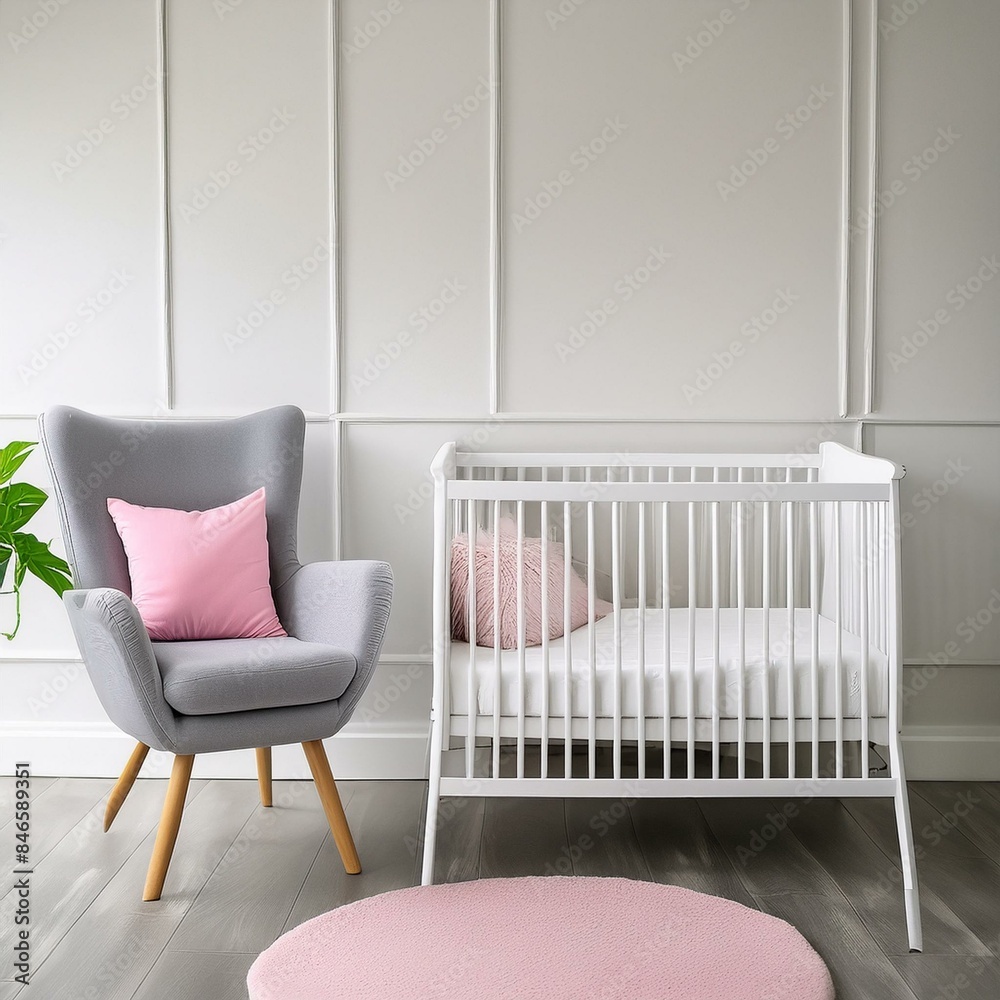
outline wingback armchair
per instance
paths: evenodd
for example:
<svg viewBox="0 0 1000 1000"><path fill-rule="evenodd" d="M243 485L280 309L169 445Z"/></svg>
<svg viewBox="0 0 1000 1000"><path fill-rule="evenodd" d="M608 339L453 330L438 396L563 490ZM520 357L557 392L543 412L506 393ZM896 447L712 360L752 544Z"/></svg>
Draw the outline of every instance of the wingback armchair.
<svg viewBox="0 0 1000 1000"><path fill-rule="evenodd" d="M176 755L142 898L159 900L177 835L194 759L198 753L255 748L262 805L271 806L271 746L301 742L346 872L360 872L360 863L322 742L348 722L376 667L391 606L392 576L389 564L370 560L300 564L295 551L305 423L301 410L286 405L237 419L203 421L131 420L105 418L60 405L39 417L40 436L52 475L66 549L76 586L63 597L91 681L111 720L138 742L106 805L105 830L109 828L136 778L150 747ZM131 596L127 557L106 503L110 496L143 506L202 511L229 503L264 486L271 587L277 612L289 637L168 642L151 640Z"/></svg>

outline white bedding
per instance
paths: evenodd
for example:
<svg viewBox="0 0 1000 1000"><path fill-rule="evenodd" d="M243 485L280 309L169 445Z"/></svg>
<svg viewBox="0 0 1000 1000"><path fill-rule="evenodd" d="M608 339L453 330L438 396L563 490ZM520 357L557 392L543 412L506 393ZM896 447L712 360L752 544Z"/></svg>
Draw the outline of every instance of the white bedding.
<svg viewBox="0 0 1000 1000"><path fill-rule="evenodd" d="M772 610L769 616L770 655L764 658L762 609L746 609L745 644L746 718L763 718L765 675L769 685L769 713L772 718L788 717L788 610ZM739 626L737 609L719 609L720 717L738 717L739 677ZM645 714L648 719L662 714L665 669L663 652L664 618L662 609L645 610ZM695 717L713 717L712 671L714 630L711 609L695 609ZM670 713L673 718L686 717L688 676L688 608L670 611ZM794 713L799 719L811 717L811 611L797 608L794 613ZM622 716L637 716L639 682L638 629L640 613L636 608L620 611L622 636ZM609 615L594 625L597 654L596 715L605 718L614 716L614 615ZM841 629L842 708L845 719L860 716L862 643L858 636ZM835 718L836 623L819 616L819 716ZM571 715L588 717L589 642L588 625L571 633ZM493 647L475 647L475 695L480 715L493 715L496 683ZM468 714L468 643L451 643L450 695L453 714ZM529 718L542 716L543 662L541 646L525 649L525 713ZM564 716L565 637L549 642L549 717ZM887 716L887 656L873 647L869 651L869 717ZM519 651L501 650L501 715L517 715Z"/></svg>

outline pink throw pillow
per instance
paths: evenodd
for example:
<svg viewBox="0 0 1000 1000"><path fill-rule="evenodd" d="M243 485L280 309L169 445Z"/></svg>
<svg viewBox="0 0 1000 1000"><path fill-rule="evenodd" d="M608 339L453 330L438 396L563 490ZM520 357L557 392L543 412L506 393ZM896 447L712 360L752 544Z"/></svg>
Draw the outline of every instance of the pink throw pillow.
<svg viewBox="0 0 1000 1000"><path fill-rule="evenodd" d="M517 524L511 518L502 518L499 527L499 628L500 648L507 649L516 648L518 644L517 601ZM475 548L476 642L479 646L494 646L494 535L480 530ZM541 599L542 595L542 575L541 538L525 537L523 544L523 591L526 646L538 646L542 640ZM453 639L465 642L469 641L468 624L469 539L466 533L453 538L451 561L451 610ZM549 639L556 639L564 634L564 609L565 563L562 544L548 541L548 603ZM588 622L588 592L586 582L570 567L570 625L573 630ZM595 618L602 618L612 610L612 604L595 598Z"/></svg>
<svg viewBox="0 0 1000 1000"><path fill-rule="evenodd" d="M205 511L187 511L134 505L113 497L106 501L127 555L133 600L153 640L190 640L287 636L277 616L269 581L265 492L262 488L230 504Z"/></svg>

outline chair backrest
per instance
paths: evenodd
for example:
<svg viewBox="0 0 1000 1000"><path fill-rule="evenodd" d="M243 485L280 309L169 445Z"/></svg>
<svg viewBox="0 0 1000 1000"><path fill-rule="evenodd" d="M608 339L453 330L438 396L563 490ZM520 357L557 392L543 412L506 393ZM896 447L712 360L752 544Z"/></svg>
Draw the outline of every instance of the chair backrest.
<svg viewBox="0 0 1000 1000"><path fill-rule="evenodd" d="M134 504L189 510L203 510L227 504L263 486L265 490L272 589L282 584L297 567L296 542L305 422L301 409L285 405L235 419L209 420L142 420L107 418L62 405L47 410L39 419L40 436L53 479L64 539L76 589L112 587L132 596L125 552L105 502L113 496Z"/></svg>

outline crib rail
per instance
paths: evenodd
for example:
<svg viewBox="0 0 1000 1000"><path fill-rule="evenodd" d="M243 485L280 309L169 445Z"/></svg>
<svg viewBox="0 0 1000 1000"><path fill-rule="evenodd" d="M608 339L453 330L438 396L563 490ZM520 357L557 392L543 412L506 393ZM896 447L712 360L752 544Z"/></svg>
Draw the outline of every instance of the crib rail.
<svg viewBox="0 0 1000 1000"><path fill-rule="evenodd" d="M454 745L458 762L442 789L500 795L499 785L523 781L519 794L595 794L592 782L628 780L647 794L700 794L702 783L752 779L764 794L803 780L850 784L855 795L885 774L869 744L886 745L899 723L898 490L899 466L836 446L824 446L818 455L463 454L446 445L435 462L435 638L434 709L441 752ZM460 678L451 673L452 657L461 647L466 669ZM504 642L500 622L513 605L514 629ZM584 620L572 608L585 588ZM464 583L456 603L451 575ZM663 683L648 683L660 671Z"/></svg>

